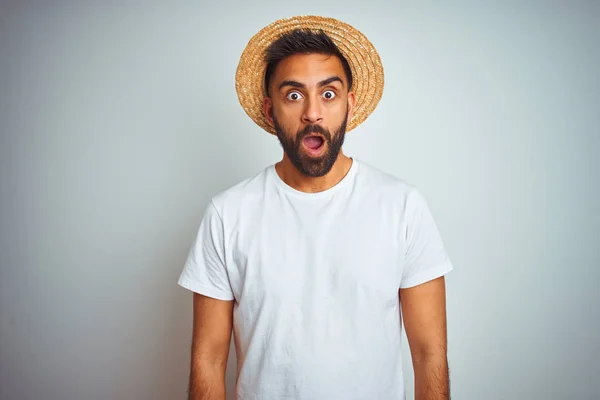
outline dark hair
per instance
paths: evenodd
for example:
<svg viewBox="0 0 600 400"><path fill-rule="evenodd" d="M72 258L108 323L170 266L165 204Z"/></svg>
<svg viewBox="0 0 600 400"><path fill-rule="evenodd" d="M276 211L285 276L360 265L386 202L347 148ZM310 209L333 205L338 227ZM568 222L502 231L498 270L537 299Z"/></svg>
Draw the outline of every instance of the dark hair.
<svg viewBox="0 0 600 400"><path fill-rule="evenodd" d="M310 54L314 53L335 56L339 58L345 73L348 84L348 90L352 87L353 80L351 70L347 61L333 41L328 35L321 30L315 32L308 30L296 29L281 36L269 46L265 54L265 60L267 64L264 80L264 85L265 95L269 96L269 87L271 78L279 62L290 56L298 54Z"/></svg>

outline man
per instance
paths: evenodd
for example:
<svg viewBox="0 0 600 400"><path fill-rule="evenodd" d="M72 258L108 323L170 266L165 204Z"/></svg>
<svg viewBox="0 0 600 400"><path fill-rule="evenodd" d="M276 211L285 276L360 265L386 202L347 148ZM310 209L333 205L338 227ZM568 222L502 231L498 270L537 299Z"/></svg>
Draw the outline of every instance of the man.
<svg viewBox="0 0 600 400"><path fill-rule="evenodd" d="M246 400L304 399L319 400L392 400L405 399L401 357L401 334L403 318L412 357L416 399L449 399L449 385L446 344L445 274L453 269L424 198L415 187L342 153L345 134L366 119L382 96L383 72L378 54L365 36L347 24L328 18L310 16L277 20L255 35L242 55L236 75L237 93L244 110L260 127L277 136L284 150L281 161L211 198L178 284L194 292L194 312L190 390L190 399L225 400L225 371L232 331L238 360L236 398Z"/></svg>

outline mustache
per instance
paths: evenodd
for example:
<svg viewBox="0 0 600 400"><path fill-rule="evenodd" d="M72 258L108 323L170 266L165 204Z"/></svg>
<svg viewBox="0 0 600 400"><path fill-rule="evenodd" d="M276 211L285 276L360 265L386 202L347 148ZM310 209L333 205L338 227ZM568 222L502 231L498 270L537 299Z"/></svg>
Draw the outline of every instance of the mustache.
<svg viewBox="0 0 600 400"><path fill-rule="evenodd" d="M308 125L300 131L298 132L297 139L299 141L301 141L304 137L314 133L318 133L322 135L329 141L331 140L331 136L330 132L321 126L319 125Z"/></svg>

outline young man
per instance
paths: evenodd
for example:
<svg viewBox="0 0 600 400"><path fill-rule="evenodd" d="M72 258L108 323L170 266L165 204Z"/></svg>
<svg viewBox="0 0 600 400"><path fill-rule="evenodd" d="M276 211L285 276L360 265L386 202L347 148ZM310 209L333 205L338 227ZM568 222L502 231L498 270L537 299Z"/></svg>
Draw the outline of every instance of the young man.
<svg viewBox="0 0 600 400"><path fill-rule="evenodd" d="M236 77L238 95L243 108L258 125L277 136L284 150L282 160L212 198L199 228L198 235L179 280L180 285L194 292L194 304L190 399L225 400L225 372L232 330L238 359L236 398L246 400L308 399L315 400L394 400L405 399L401 355L401 332L403 319L412 355L417 399L449 399L446 333L445 276L452 268L433 218L422 195L415 187L342 153L345 133L364 121L378 103L383 90L383 72L378 54L364 35L345 23L327 18L309 16L278 20L254 35L241 58Z"/></svg>

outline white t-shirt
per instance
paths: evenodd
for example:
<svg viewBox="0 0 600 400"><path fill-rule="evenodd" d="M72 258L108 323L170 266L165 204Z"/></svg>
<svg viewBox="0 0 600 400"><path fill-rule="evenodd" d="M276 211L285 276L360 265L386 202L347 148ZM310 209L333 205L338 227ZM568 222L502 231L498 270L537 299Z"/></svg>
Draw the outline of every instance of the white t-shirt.
<svg viewBox="0 0 600 400"><path fill-rule="evenodd" d="M398 291L444 275L453 269L425 200L418 190L399 179L355 159L348 173L336 186L320 193L306 193L295 190L280 179L273 165L215 196L208 206L178 284L190 290L216 299L234 300L234 339L238 363L237 398L241 400L274 400L291 399L398 400L405 399L401 355L401 318Z"/></svg>

